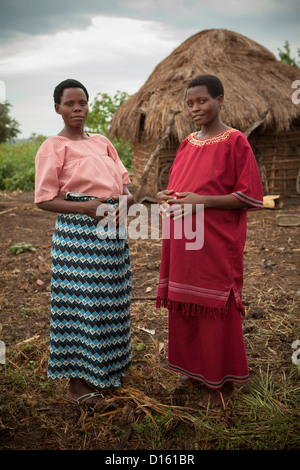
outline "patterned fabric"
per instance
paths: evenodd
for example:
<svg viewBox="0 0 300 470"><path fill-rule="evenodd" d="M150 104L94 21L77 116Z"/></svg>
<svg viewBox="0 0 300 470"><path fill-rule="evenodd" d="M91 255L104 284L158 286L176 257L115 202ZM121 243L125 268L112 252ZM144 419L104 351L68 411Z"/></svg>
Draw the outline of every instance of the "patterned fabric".
<svg viewBox="0 0 300 470"><path fill-rule="evenodd" d="M113 239L99 237L96 220L82 214L58 214L52 241L51 316L50 349L48 375L50 379L81 378L93 385L101 388L121 385L121 374L131 361L130 318L130 304L131 282L130 260L127 239L119 234Z"/></svg>
<svg viewBox="0 0 300 470"><path fill-rule="evenodd" d="M200 147L205 146L207 146L227 140L233 132L236 132L236 129L232 128L230 128L218 135L210 138L204 139L200 139L195 136L199 133L198 132L194 132L187 136L187 139L190 144Z"/></svg>

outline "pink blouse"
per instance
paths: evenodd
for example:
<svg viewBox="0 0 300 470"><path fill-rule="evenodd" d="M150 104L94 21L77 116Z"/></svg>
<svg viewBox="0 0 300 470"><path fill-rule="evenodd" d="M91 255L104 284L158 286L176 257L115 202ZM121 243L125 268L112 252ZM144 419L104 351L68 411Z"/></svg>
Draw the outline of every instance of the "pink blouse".
<svg viewBox="0 0 300 470"><path fill-rule="evenodd" d="M56 196L65 197L67 192L77 192L98 197L107 197L118 196L123 193L123 185L129 185L130 181L128 173L111 142L105 137L99 134L90 134L89 140L74 141L62 136L54 136L45 140L39 149L35 161L35 166L36 170L35 179L35 203L51 200Z"/></svg>

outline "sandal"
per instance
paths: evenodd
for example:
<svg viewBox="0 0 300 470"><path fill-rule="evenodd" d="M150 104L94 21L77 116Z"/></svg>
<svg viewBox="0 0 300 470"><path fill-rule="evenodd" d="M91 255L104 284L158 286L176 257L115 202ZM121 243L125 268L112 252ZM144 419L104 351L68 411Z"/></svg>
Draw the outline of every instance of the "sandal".
<svg viewBox="0 0 300 470"><path fill-rule="evenodd" d="M83 403L89 399L95 397L100 397L104 399L104 395L100 392L94 392L90 393L83 395L80 397L76 399L77 398L72 398L70 395L66 394L64 398L69 401L75 404L79 404ZM98 403L96 402L94 403L87 403L87 404L91 405L95 405Z"/></svg>

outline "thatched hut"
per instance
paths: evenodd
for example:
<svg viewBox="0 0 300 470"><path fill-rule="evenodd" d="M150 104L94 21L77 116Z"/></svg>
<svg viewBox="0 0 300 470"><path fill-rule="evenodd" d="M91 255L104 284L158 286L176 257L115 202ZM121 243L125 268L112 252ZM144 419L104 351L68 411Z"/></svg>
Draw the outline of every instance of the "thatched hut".
<svg viewBox="0 0 300 470"><path fill-rule="evenodd" d="M141 194L145 199L154 200L157 191L165 188L168 177L168 171L181 141L187 134L196 130L185 108L184 99L185 90L188 82L197 75L204 73L216 74L224 83L225 95L222 118L226 124L245 132L256 156L261 172L265 193L295 194L300 158L300 105L293 103L292 96L295 91L292 87L293 82L300 78L300 70L277 60L273 54L261 45L240 34L222 29L214 29L200 32L189 38L158 65L140 90L123 103L114 115L110 129L110 136L129 138L133 144L133 183L136 188L140 186L143 172L151 154L157 150L158 156L151 168ZM167 134L167 138L160 141L166 130L171 111L181 111L175 117L174 124Z"/></svg>

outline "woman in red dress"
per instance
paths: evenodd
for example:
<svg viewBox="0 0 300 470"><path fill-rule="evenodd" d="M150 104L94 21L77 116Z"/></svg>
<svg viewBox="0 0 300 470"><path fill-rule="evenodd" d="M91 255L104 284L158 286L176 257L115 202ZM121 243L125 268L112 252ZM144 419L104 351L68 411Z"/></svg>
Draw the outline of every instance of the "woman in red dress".
<svg viewBox="0 0 300 470"><path fill-rule="evenodd" d="M242 328L242 321L245 312L242 302L243 272L243 252L246 239L247 219L247 210L263 210L263 196L261 180L254 154L244 134L222 123L220 112L224 97L223 85L214 75L202 75L189 82L186 94L186 102L189 114L199 129L185 138L179 148L170 172L167 190L158 193L157 199L163 214L171 217L163 217L163 227L166 220L170 220L170 237L163 239L160 275L156 307L167 307L169 311L169 331L168 362L171 369L205 384L211 390L201 404L214 406L223 403L233 395L234 383L246 383L249 379L249 375ZM184 232L181 238L172 236L174 220L183 216L183 224L188 216L184 214L185 207L192 207L192 218L196 218L198 206L204 208L204 243L197 249L188 248Z"/></svg>

